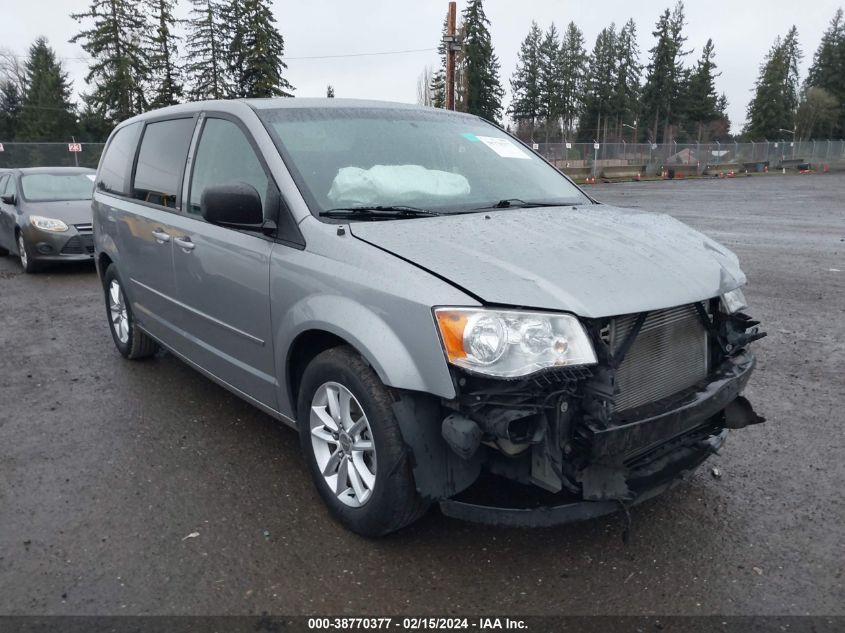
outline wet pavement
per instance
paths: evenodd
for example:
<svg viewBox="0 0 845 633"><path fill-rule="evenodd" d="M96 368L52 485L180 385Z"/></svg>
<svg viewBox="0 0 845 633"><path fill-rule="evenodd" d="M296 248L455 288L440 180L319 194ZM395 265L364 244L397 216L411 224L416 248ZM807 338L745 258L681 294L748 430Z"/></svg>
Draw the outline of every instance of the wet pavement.
<svg viewBox="0 0 845 633"><path fill-rule="evenodd" d="M602 185L587 190L602 202L667 212L716 238L739 254L750 282L745 295L770 336L755 344L760 363L746 394L768 423L732 433L721 455L711 459L689 482L633 510L630 542L624 545L619 516L544 530L497 529L453 521L433 510L419 524L387 538L370 542L345 531L331 520L307 478L295 434L166 354L144 362L124 362L112 345L94 267L80 266L24 276L15 257L0 258L0 614L489 614L845 614L845 246L845 177L817 175Z"/></svg>

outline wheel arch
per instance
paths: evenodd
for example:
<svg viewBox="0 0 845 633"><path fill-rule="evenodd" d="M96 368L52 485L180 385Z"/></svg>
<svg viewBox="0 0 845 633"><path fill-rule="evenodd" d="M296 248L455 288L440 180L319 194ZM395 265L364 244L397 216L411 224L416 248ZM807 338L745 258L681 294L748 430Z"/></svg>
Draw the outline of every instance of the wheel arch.
<svg viewBox="0 0 845 633"><path fill-rule="evenodd" d="M113 262L112 258L105 252L101 252L98 256L95 261L98 274L100 279L104 284L105 278L105 273L108 268Z"/></svg>
<svg viewBox="0 0 845 633"><path fill-rule="evenodd" d="M423 392L446 398L454 397L454 387L444 356L441 367L436 367L430 358L418 358L403 341L400 335L383 317L364 305L346 297L324 296L309 298L289 311L281 323L276 324L277 366L284 378L281 382L280 405L285 414L285 400L292 415L296 416L298 381L307 363L323 350L340 345L349 345L371 366L384 385L400 389ZM436 333L432 330L429 344L440 346ZM326 316L316 320L316 315Z"/></svg>

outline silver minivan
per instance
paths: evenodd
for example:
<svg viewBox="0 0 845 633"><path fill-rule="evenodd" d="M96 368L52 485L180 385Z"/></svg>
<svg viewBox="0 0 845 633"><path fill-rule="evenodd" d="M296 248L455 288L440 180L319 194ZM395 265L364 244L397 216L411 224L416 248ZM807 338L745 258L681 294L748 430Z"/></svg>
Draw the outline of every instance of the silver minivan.
<svg viewBox="0 0 845 633"><path fill-rule="evenodd" d="M296 98L192 103L151 112L119 124L108 141L97 173L93 203L96 258L114 343L125 358L140 359L165 349L268 414L298 429L306 463L329 510L345 527L364 535L383 535L415 521L435 502L448 516L503 525L542 526L599 516L648 499L691 473L725 442L727 431L763 421L741 395L756 362L748 344L765 335L745 312L744 275L730 250L668 216L599 205L535 152L496 126L468 114L391 103Z"/></svg>

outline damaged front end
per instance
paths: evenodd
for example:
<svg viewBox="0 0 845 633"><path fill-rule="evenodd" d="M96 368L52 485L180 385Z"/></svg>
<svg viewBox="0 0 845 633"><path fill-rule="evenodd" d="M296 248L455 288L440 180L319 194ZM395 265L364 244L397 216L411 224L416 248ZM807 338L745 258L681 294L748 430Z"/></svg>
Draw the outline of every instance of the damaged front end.
<svg viewBox="0 0 845 633"><path fill-rule="evenodd" d="M728 430L764 422L741 395L756 363L748 344L764 336L757 323L742 313L729 314L717 299L654 312L583 321L599 361L591 366L552 368L518 379L490 378L453 367L458 397L442 402L417 394L404 393L393 408L413 455L415 476L421 495L439 500L444 514L463 519L505 525L550 525L602 515L653 496L682 480L723 444ZM519 483L525 492L543 490L542 502L537 495L527 494L510 504L483 505L472 499L468 490L485 473Z"/></svg>

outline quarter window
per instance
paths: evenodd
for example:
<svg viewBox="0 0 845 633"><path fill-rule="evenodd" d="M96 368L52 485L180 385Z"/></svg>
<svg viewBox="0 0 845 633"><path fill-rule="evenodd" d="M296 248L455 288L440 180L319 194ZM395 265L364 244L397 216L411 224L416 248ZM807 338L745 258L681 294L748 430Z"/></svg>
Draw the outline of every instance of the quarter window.
<svg viewBox="0 0 845 633"><path fill-rule="evenodd" d="M175 208L194 125L193 119L184 118L147 124L142 138L135 175L133 190L133 197L143 201L171 208Z"/></svg>
<svg viewBox="0 0 845 633"><path fill-rule="evenodd" d="M208 186L244 183L254 186L261 198L265 211L269 181L262 165L245 135L237 125L227 120L210 118L205 123L194 163L188 212L194 214L200 214L202 194Z"/></svg>
<svg viewBox="0 0 845 633"><path fill-rule="evenodd" d="M134 123L122 128L115 133L108 146L100 166L96 188L104 192L121 195L129 195L129 177L137 146L137 140L142 124Z"/></svg>

